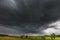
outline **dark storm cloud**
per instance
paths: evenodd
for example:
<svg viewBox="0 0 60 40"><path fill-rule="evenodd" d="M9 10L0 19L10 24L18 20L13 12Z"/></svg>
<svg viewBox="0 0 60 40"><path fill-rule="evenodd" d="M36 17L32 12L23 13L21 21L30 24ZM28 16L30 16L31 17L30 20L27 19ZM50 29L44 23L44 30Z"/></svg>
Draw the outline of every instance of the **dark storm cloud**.
<svg viewBox="0 0 60 40"><path fill-rule="evenodd" d="M1 11L0 9L1 16L1 20L4 21L3 25L4 23L11 24L12 23L12 21L17 24L18 23L22 22L35 23L43 23L47 21L49 22L49 21L57 19L59 15L60 14L55 12L58 10L59 10L57 5L58 3L57 2L53 0L54 1L47 1L41 0L43 1L37 0L31 0L27 1L27 0L26 1L22 0L16 0L17 8L18 10L13 9L9 9L9 7L8 8L0 7ZM2 0L1 2L3 2ZM8 5L10 6L12 5ZM8 2L9 2L9 1L8 0ZM30 4L30 2L31 2L31 3ZM41 3L40 4L40 2L41 2ZM13 4L13 3L12 2L12 4ZM2 4L1 5L2 7ZM6 4L5 3L5 5L6 5ZM57 17L57 18L56 19L56 17ZM6 21L7 21L7 22L6 23ZM10 22L11 20L11 23Z"/></svg>
<svg viewBox="0 0 60 40"><path fill-rule="evenodd" d="M9 28L12 28L23 33L28 33L31 32L31 33L42 33L41 30L46 29L48 26L47 26L50 22L53 22L57 20L60 19L60 11L59 11L60 10L60 5L59 4L60 4L60 1L59 0L11 0L11 1L7 0L5 2L4 0L2 1L2 0L0 0L0 2L1 4L0 4L0 24L3 24L3 25L8 25ZM3 1L4 1L4 2ZM9 4L9 5L8 5ZM44 26L43 25L44 25ZM40 30L40 31L39 31Z"/></svg>
<svg viewBox="0 0 60 40"><path fill-rule="evenodd" d="M23 9L24 13L23 11L24 17L23 15L24 20L23 21L25 22L32 23L32 24L35 23L37 24L34 24L35 26L30 25L32 26L28 25L29 24L25 24L29 26L25 26L27 27L23 26L25 27L21 30L23 30L23 32L30 33L28 32L35 33L44 33L40 30L43 30L47 28L48 28L47 24L45 23L48 23L52 21L55 21L60 18L59 14L60 16L59 12L60 14L59 9L60 11L59 6L60 6L58 2L59 1L52 0L54 1L43 1L45 0L41 1L41 4L39 0L30 0L32 1L28 1L27 0L28 4L27 3L23 6L22 4ZM45 24L47 25L42 26L40 26L44 24ZM39 27L37 23L41 24L39 25ZM32 3L29 3L30 2ZM36 25L37 25L38 26L36 26ZM28 31L27 32L27 30L28 30Z"/></svg>
<svg viewBox="0 0 60 40"><path fill-rule="evenodd" d="M43 23L47 21L49 22L49 21L55 20L59 18L59 16L60 15L59 12L57 10L59 10L58 6L59 7L58 3L54 0L53 1L44 1L44 0L43 1L39 1L39 0L29 0L29 1L27 1L27 2L25 1L19 4L19 7L22 7L22 15L23 15L23 19L22 20L23 22L41 23L42 21ZM20 21L21 19L19 20ZM30 3L30 2L32 2ZM20 5L20 4L22 4ZM58 12L56 13L56 12ZM26 2L26 3L25 3ZM40 2L41 2L41 3ZM21 9L20 10L21 10Z"/></svg>

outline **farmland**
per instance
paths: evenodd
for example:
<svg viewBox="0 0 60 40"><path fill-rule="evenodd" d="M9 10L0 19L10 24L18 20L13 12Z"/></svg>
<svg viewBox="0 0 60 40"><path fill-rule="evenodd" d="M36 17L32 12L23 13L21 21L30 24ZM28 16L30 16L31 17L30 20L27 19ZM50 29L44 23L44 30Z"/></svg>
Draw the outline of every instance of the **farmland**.
<svg viewBox="0 0 60 40"><path fill-rule="evenodd" d="M44 40L40 38L42 37L38 36L29 36L26 38L27 37L20 38L22 37L18 37L8 36L0 36L0 40ZM46 37L46 40L51 40L51 38L50 37ZM56 39L54 40L60 40L60 37L56 37Z"/></svg>

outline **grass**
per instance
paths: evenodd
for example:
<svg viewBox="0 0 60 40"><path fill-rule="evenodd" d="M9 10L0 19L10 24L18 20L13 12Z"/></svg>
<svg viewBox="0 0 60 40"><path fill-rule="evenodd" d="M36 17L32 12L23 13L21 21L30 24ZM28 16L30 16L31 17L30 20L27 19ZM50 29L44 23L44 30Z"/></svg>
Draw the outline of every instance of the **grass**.
<svg viewBox="0 0 60 40"><path fill-rule="evenodd" d="M4 36L0 36L0 40L43 40L39 38L42 38L39 36L29 36L28 38L22 37L24 38L18 37L6 36L2 37ZM46 40L51 40L50 37L46 37ZM60 37L56 37L56 39L54 40L60 40Z"/></svg>

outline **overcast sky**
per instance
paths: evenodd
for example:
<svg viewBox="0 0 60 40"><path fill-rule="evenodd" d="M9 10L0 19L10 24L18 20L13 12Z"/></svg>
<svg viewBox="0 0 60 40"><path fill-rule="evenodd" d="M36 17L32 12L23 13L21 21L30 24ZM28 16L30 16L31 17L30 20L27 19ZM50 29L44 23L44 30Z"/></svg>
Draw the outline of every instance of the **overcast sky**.
<svg viewBox="0 0 60 40"><path fill-rule="evenodd" d="M28 34L41 35L55 33L56 34L60 34L59 30L60 32L60 1L58 0L0 0L0 34L8 34L15 35L24 34Z"/></svg>

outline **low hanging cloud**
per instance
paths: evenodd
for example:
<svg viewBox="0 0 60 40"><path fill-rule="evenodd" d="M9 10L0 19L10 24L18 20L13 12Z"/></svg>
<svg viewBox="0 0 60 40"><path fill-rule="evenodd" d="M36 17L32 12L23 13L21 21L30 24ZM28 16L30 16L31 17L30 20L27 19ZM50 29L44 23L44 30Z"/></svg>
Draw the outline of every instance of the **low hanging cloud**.
<svg viewBox="0 0 60 40"><path fill-rule="evenodd" d="M15 35L19 33L17 30L11 28L5 27L7 26L0 25L0 34L7 34L5 35L9 34L8 35L12 34Z"/></svg>

